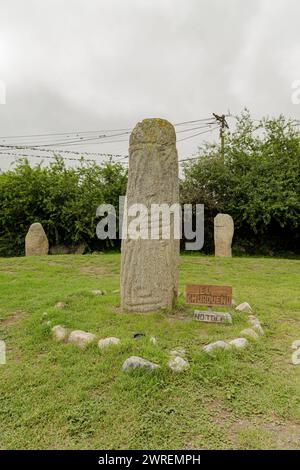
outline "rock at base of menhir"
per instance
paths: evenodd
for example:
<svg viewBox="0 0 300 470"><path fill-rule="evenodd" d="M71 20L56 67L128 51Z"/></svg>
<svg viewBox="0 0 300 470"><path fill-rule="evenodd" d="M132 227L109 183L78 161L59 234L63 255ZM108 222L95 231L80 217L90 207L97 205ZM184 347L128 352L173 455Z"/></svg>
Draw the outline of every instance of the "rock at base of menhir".
<svg viewBox="0 0 300 470"><path fill-rule="evenodd" d="M300 340L295 340L292 344L291 348L294 350L298 350L300 347Z"/></svg>
<svg viewBox="0 0 300 470"><path fill-rule="evenodd" d="M179 356L172 356L169 361L168 364L169 368L175 372L181 372L189 368L189 364L186 360Z"/></svg>
<svg viewBox="0 0 300 470"><path fill-rule="evenodd" d="M93 295L97 296L101 296L105 295L105 291L101 290L93 290L91 291Z"/></svg>
<svg viewBox="0 0 300 470"><path fill-rule="evenodd" d="M231 340L229 343L229 345L238 349L241 349L247 346L248 342L249 341L245 338L238 338Z"/></svg>
<svg viewBox="0 0 300 470"><path fill-rule="evenodd" d="M67 336L67 332L65 328L60 325L57 325L52 328L52 334L55 340L59 342L61 342L65 340Z"/></svg>
<svg viewBox="0 0 300 470"><path fill-rule="evenodd" d="M49 245L47 236L41 224L39 223L35 223L31 225L25 238L25 256L41 256L48 255L49 249Z"/></svg>
<svg viewBox="0 0 300 470"><path fill-rule="evenodd" d="M181 347L178 347L170 351L170 356L173 357L179 356L180 357L184 358L186 354L186 350L185 349Z"/></svg>
<svg viewBox="0 0 300 470"><path fill-rule="evenodd" d="M259 339L259 335L258 334L254 329L250 328L246 328L240 332L240 334L242 337L246 337L250 338L254 340L258 340Z"/></svg>
<svg viewBox="0 0 300 470"><path fill-rule="evenodd" d="M249 315L248 318L248 322L257 333L262 336L263 334L264 336L264 331L262 327L258 318L253 315Z"/></svg>
<svg viewBox="0 0 300 470"><path fill-rule="evenodd" d="M236 311L244 313L250 313L250 314L252 313L252 309L250 305L248 304L250 303L244 302L240 304L235 308Z"/></svg>
<svg viewBox="0 0 300 470"><path fill-rule="evenodd" d="M222 340L220 340L213 343L211 343L203 347L203 351L208 352L206 353L211 353L217 350L222 350L231 348L230 347L230 345L226 342Z"/></svg>
<svg viewBox="0 0 300 470"><path fill-rule="evenodd" d="M141 368L145 368L151 370L158 369L160 366L145 359L137 356L132 356L125 360L123 364L122 369L123 371L127 372L133 369Z"/></svg>
<svg viewBox="0 0 300 470"><path fill-rule="evenodd" d="M55 308L59 309L63 309L67 306L66 305L64 302L60 301L55 304Z"/></svg>
<svg viewBox="0 0 300 470"><path fill-rule="evenodd" d="M120 343L120 339L116 337L107 337L109 338L100 339L98 343L98 347L101 349L105 348L112 345L117 345Z"/></svg>
<svg viewBox="0 0 300 470"><path fill-rule="evenodd" d="M79 330L76 330L72 331L68 339L68 342L74 344L82 349L86 348L87 346L96 340L96 335L83 331Z"/></svg>

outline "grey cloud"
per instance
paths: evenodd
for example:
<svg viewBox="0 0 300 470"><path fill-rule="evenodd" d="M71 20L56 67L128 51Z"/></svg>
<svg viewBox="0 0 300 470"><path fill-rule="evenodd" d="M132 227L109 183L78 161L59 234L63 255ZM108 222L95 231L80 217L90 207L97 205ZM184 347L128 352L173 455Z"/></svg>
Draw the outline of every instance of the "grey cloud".
<svg viewBox="0 0 300 470"><path fill-rule="evenodd" d="M33 1L11 0L0 5L0 78L7 83L7 105L0 105L0 135L108 128L131 127L140 119L150 116L166 117L173 122L207 117L213 112L239 112L246 104L255 115L284 113L298 118L300 108L291 103L291 82L300 78L299 22L300 5L297 0L254 0L250 2L239 0L109 0L53 0ZM182 157L194 152L202 136L177 144ZM127 153L126 142L108 146L86 146L85 150L104 150Z"/></svg>

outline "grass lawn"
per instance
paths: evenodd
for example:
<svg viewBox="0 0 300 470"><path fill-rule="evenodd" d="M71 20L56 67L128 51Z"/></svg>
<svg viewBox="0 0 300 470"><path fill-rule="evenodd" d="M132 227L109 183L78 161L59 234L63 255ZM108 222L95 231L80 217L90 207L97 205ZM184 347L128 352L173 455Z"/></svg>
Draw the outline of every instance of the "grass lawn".
<svg viewBox="0 0 300 470"><path fill-rule="evenodd" d="M120 256L116 254L78 256L74 255L27 258L0 259L0 337L7 343L7 365L0 365L0 449L263 449L300 449L300 366L291 365L291 343L300 337L300 261L269 258L250 258L216 259L199 255L181 255L180 278L180 291L186 282L233 285L233 298L238 302L248 301L265 329L265 337L242 351L224 351L212 357L201 351L203 345L219 339L233 339L247 324L246 314L233 314L233 325L205 324L192 320L191 309L185 308L182 295L176 311L150 314L124 314L119 311L119 272ZM55 343L45 320L74 329L81 329L95 333L100 337L118 336L122 344L100 351L95 344L83 351L72 345ZM151 372L141 370L126 374L121 371L122 362L131 355L139 355L162 365L161 369ZM186 348L191 368L183 373L175 373L167 368L169 349L180 346ZM91 293L91 289L104 289L108 294L97 298ZM147 335L138 341L132 338L133 332L142 332ZM65 309L54 308L58 301L66 302ZM153 334L159 343L155 346L148 340Z"/></svg>

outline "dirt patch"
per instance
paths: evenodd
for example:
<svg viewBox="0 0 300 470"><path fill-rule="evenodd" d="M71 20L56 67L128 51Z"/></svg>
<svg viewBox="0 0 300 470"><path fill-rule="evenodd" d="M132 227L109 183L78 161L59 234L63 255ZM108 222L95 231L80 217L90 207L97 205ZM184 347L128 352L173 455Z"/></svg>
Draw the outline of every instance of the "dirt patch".
<svg viewBox="0 0 300 470"><path fill-rule="evenodd" d="M101 275L108 275L113 273L109 272L107 268L103 266L85 266L80 269L80 270L83 274L95 277Z"/></svg>
<svg viewBox="0 0 300 470"><path fill-rule="evenodd" d="M179 309L167 314L166 317L167 320L172 322L173 321L190 321L193 319L191 314L183 311ZM137 312L123 311L120 306L118 306L114 308L114 312L118 314L122 314L131 313L138 315L152 315L153 313L157 313L160 311L152 312L154 311L146 312ZM159 312L164 315L164 313L163 309Z"/></svg>
<svg viewBox="0 0 300 470"><path fill-rule="evenodd" d="M300 424L289 421L281 421L283 422L278 422L272 423L274 422L264 424L263 428L271 433L275 443L276 449L281 449L300 450Z"/></svg>
<svg viewBox="0 0 300 470"><path fill-rule="evenodd" d="M191 313L184 312L181 310L177 310L179 311L175 311L170 314L168 314L167 319L170 321L191 321L193 318Z"/></svg>
<svg viewBox="0 0 300 470"><path fill-rule="evenodd" d="M67 268L70 266L64 263L66 262L52 261L50 261L46 263L48 264L46 265L51 266L57 266L65 268Z"/></svg>
<svg viewBox="0 0 300 470"><path fill-rule="evenodd" d="M265 433L268 433L274 447L279 450L300 450L300 424L295 422L274 417L270 421L264 420L261 418L253 417L253 419L248 419L248 418L236 420L236 416L226 409L220 401L215 400L213 401L208 401L205 403L210 412L211 417L214 423L222 428L225 422L228 428L226 431L228 436L232 443L233 448L237 448L238 438L239 433L248 429L253 429L260 430Z"/></svg>
<svg viewBox="0 0 300 470"><path fill-rule="evenodd" d="M188 257L180 260L180 265L186 265L184 264L193 265L204 265L211 266L213 263L213 261L204 259L189 259Z"/></svg>
<svg viewBox="0 0 300 470"><path fill-rule="evenodd" d="M16 271L11 269L12 270L5 268L7 269L4 269L0 268L0 273L12 275L15 275L16 273Z"/></svg>
<svg viewBox="0 0 300 470"><path fill-rule="evenodd" d="M291 318L287 316L287 317L282 318L278 319L275 320L275 323L284 324L288 323L291 324L296 324L300 322L300 320L297 318Z"/></svg>
<svg viewBox="0 0 300 470"><path fill-rule="evenodd" d="M267 432L270 437L273 446L278 450L300 450L300 424L289 421L284 421L264 422L254 419L253 421L247 420L240 420L232 424L230 431L230 434L235 444L236 438L239 432L251 428L265 433Z"/></svg>
<svg viewBox="0 0 300 470"><path fill-rule="evenodd" d="M225 408L220 401L216 400L210 401L207 399L203 401L205 401L205 405L208 409L210 413L212 419L214 423L218 425L223 425L225 421L226 422L230 422L231 419L232 421L232 416L230 412L225 409Z"/></svg>
<svg viewBox="0 0 300 470"><path fill-rule="evenodd" d="M16 310L12 315L1 321L0 319L0 325L6 327L12 326L13 325L21 321L25 315L27 313L23 310Z"/></svg>

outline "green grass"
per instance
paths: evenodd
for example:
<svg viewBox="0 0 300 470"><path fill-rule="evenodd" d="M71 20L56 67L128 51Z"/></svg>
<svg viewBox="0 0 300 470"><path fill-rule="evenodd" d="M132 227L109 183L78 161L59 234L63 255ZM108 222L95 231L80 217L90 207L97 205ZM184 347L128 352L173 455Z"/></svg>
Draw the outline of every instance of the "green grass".
<svg viewBox="0 0 300 470"><path fill-rule="evenodd" d="M242 351L226 351L211 357L201 351L203 345L218 339L233 339L247 325L246 316L233 314L233 326L203 324L192 319L191 309L184 307L182 295L176 311L150 314L121 313L119 309L119 294L113 293L119 286L119 254L0 259L0 339L5 339L7 346L7 365L0 365L0 449L95 449L221 449L300 448L300 366L291 365L291 342L300 338L299 260L256 258L217 259L195 255L181 256L180 291L187 282L233 285L233 298L238 302L248 301L261 321L266 334L263 339ZM54 343L45 319L72 329L82 329L95 333L100 337L119 336L121 345L100 351L95 344L82 352L72 345ZM163 366L155 372L138 371L128 374L121 372L122 362L131 355L140 355ZM173 373L167 367L169 349L179 346L186 348L191 368L182 374ZM108 294L97 298L91 293L91 289L104 289ZM138 341L131 338L134 332L144 332L146 337ZM54 308L58 300L66 303L65 309ZM159 340L155 347L148 339L152 334Z"/></svg>

